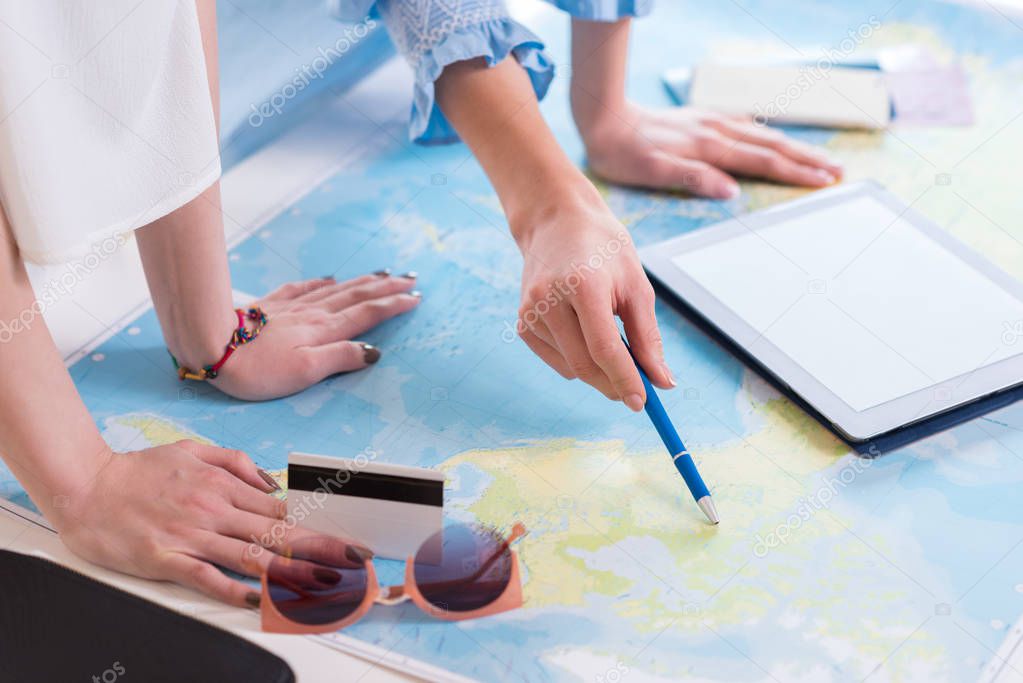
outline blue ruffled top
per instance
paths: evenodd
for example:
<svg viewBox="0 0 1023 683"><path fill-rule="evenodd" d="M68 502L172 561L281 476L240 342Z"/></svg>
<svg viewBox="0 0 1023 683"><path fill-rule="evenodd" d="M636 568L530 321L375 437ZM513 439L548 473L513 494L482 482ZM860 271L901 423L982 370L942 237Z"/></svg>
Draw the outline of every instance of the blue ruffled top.
<svg viewBox="0 0 1023 683"><path fill-rule="evenodd" d="M554 64L546 54L541 40L509 16L503 0L461 0L455 3L446 3L433 0L331 0L334 15L345 21L359 21L369 17L382 19L393 42L414 70L415 80L409 135L413 141L423 144L442 144L457 141L459 137L436 103L434 85L446 66L455 62L482 57L492 67L511 54L525 68L538 99L543 99L554 75ZM599 21L612 21L625 16L637 16L647 12L652 0L549 0L555 5L577 17Z"/></svg>

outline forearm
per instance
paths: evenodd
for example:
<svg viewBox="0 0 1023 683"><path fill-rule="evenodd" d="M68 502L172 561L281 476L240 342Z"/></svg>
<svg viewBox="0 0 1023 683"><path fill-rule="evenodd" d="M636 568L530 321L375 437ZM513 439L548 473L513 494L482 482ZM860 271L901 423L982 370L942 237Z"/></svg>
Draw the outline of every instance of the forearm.
<svg viewBox="0 0 1023 683"><path fill-rule="evenodd" d="M149 288L168 349L181 365L195 370L214 363L220 358L237 322L233 309L233 301L222 220L219 207L219 182L197 198L168 215L136 231L136 236Z"/></svg>
<svg viewBox="0 0 1023 683"><path fill-rule="evenodd" d="M136 231L136 236L149 288L168 348L181 365L196 370L219 360L237 322L233 309L233 301L221 210L219 181L192 201L164 217ZM197 4L207 69L207 77L214 117L219 122L219 90L215 4L209 0L201 0Z"/></svg>
<svg viewBox="0 0 1023 683"><path fill-rule="evenodd" d="M622 120L626 106L625 88L631 19L624 18L614 22L603 22L572 19L572 73L570 96L573 118L584 140L595 133L606 120Z"/></svg>
<svg viewBox="0 0 1023 683"><path fill-rule="evenodd" d="M469 146L487 174L499 197L516 240L522 245L529 240L532 227L546 222L532 219L538 214L567 203L601 201L591 184L561 149L540 113L536 97L525 72L512 57L491 68L487 68L482 60L464 61L448 66L436 83L438 103L461 137Z"/></svg>
<svg viewBox="0 0 1023 683"><path fill-rule="evenodd" d="M0 316L0 393L4 398L0 403L0 455L40 509L59 529L61 513L81 488L87 486L111 453L78 395L42 317L43 305L37 301L0 207Z"/></svg>

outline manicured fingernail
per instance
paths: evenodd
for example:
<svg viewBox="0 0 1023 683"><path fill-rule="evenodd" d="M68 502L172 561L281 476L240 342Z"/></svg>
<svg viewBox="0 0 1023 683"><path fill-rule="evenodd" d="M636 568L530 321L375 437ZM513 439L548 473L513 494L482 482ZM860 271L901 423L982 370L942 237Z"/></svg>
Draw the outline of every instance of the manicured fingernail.
<svg viewBox="0 0 1023 683"><path fill-rule="evenodd" d="M830 185L836 181L835 176L829 172L822 169L818 169L815 173L823 182Z"/></svg>
<svg viewBox="0 0 1023 683"><path fill-rule="evenodd" d="M261 479L269 486L270 486L272 491L277 491L281 489L280 485L278 483L269 473L262 469L257 469L257 472Z"/></svg>
<svg viewBox="0 0 1023 683"><path fill-rule="evenodd" d="M335 280L335 276L333 275L325 275L327 276L322 276L322 278L321 279L333 281Z"/></svg>
<svg viewBox="0 0 1023 683"><path fill-rule="evenodd" d="M418 290L412 290L408 292L408 295L418 298L422 299L422 292Z"/></svg>
<svg viewBox="0 0 1023 683"><path fill-rule="evenodd" d="M624 402L629 408L635 412L638 412L642 410L644 406L644 402L642 398L639 394L634 393L628 395L624 398Z"/></svg>
<svg viewBox="0 0 1023 683"><path fill-rule="evenodd" d="M320 567L316 567L312 571L313 576L320 582L329 585L337 585L341 580L341 574L334 570Z"/></svg>
<svg viewBox="0 0 1023 683"><path fill-rule="evenodd" d="M418 277L418 273L414 271L410 271L400 276L401 277L407 279L415 279Z"/></svg>
<svg viewBox="0 0 1023 683"><path fill-rule="evenodd" d="M261 597L259 593L252 591L247 593L245 597L245 602L253 608L259 608L261 601Z"/></svg>
<svg viewBox="0 0 1023 683"><path fill-rule="evenodd" d="M391 272L389 268L385 268L374 272L373 274L379 277L385 277L389 276Z"/></svg>
<svg viewBox="0 0 1023 683"><path fill-rule="evenodd" d="M379 349L372 345L364 342L362 345L364 356L364 361L367 365L376 363L381 358L381 353Z"/></svg>
<svg viewBox="0 0 1023 683"><path fill-rule="evenodd" d="M741 190L738 184L733 184L728 186L725 191L726 193L723 199L732 200L737 198L741 195Z"/></svg>
<svg viewBox="0 0 1023 683"><path fill-rule="evenodd" d="M676 379L668 366L665 362L661 363L662 370L672 388L677 386Z"/></svg>
<svg viewBox="0 0 1023 683"><path fill-rule="evenodd" d="M347 559L353 562L363 564L374 557L374 553L369 549L362 546L354 545L348 545L345 554Z"/></svg>

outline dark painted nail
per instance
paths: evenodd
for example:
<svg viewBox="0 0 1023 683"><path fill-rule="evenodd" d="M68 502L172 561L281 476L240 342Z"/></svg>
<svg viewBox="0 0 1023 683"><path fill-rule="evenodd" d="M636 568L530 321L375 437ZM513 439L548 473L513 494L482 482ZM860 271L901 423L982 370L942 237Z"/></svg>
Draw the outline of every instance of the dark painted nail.
<svg viewBox="0 0 1023 683"><path fill-rule="evenodd" d="M264 482L271 487L272 491L277 491L281 489L280 485L277 482L269 473L262 469L257 469L258 474Z"/></svg>
<svg viewBox="0 0 1023 683"><path fill-rule="evenodd" d="M261 597L259 593L252 591L245 596L245 602L250 606L254 608L259 608L261 601Z"/></svg>
<svg viewBox="0 0 1023 683"><path fill-rule="evenodd" d="M376 363L380 359L381 355L380 350L371 344L363 343L362 345L364 356L364 362L368 365Z"/></svg>
<svg viewBox="0 0 1023 683"><path fill-rule="evenodd" d="M385 277L389 276L391 272L389 268L384 268L386 269L379 270L374 272L373 274L379 277Z"/></svg>
<svg viewBox="0 0 1023 683"><path fill-rule="evenodd" d="M347 559L353 562L363 564L374 557L374 553L370 549L356 545L348 545L345 554Z"/></svg>
<svg viewBox="0 0 1023 683"><path fill-rule="evenodd" d="M341 574L334 570L320 567L316 567L312 571L313 576L320 582L329 585L337 585L341 580Z"/></svg>
<svg viewBox="0 0 1023 683"><path fill-rule="evenodd" d="M415 279L418 277L418 273L414 271L410 271L400 276L401 277L407 279Z"/></svg>
<svg viewBox="0 0 1023 683"><path fill-rule="evenodd" d="M333 281L335 281L335 276L333 275L329 275L325 276L321 276L323 277L321 279Z"/></svg>

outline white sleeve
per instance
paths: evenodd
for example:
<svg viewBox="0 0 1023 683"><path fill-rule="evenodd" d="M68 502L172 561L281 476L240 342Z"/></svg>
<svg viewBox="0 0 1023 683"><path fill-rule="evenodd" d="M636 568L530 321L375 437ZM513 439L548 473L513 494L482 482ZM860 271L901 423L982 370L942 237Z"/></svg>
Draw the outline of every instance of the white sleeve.
<svg viewBox="0 0 1023 683"><path fill-rule="evenodd" d="M24 259L42 263L66 262L82 256L103 239L127 233L169 213L194 198L219 178L220 166L217 135L195 2L175 0L105 0L84 6L62 0L0 3L0 198Z"/></svg>

